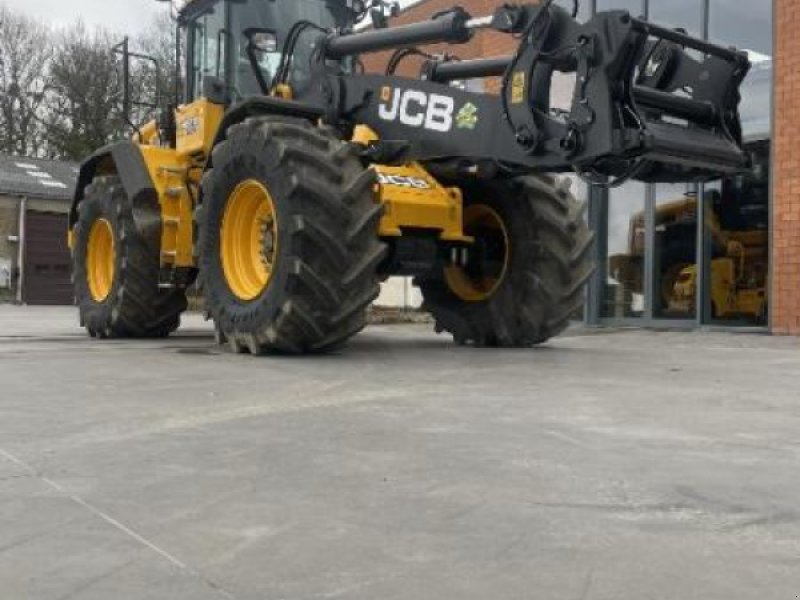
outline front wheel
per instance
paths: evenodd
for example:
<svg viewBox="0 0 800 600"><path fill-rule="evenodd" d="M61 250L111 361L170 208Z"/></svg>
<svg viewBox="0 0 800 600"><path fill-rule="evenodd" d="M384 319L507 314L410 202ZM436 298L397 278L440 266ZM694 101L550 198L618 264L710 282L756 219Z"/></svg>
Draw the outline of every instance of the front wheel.
<svg viewBox="0 0 800 600"><path fill-rule="evenodd" d="M424 298L423 308L431 312L435 320L437 332L449 331L458 344L501 347L527 347L543 343L563 332L571 319L581 313L585 298L585 286L594 271L591 250L594 238L585 221L582 206L570 193L566 184L549 176L532 176L515 179L472 183L463 188L465 201L464 232L475 239L465 262L447 265L439 276L423 278L417 281Z"/></svg>
<svg viewBox="0 0 800 600"><path fill-rule="evenodd" d="M265 117L250 119L229 129L228 138L213 151L213 168L203 181L203 202L198 219L201 233L201 268L208 310L214 320L220 341L227 341L234 352L298 354L328 351L338 347L366 326L366 309L379 293L377 270L385 255L385 247L378 237L378 224L383 208L375 201L375 172L363 167L354 147L338 139L331 131L302 120Z"/></svg>

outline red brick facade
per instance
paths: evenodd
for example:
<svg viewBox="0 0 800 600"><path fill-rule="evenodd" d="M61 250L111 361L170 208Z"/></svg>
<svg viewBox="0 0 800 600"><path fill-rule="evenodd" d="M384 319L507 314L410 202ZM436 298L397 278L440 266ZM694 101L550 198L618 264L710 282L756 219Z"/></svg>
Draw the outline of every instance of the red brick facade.
<svg viewBox="0 0 800 600"><path fill-rule="evenodd" d="M408 8L397 18L392 21L393 26L423 21L438 13L452 8L457 5L462 7L473 16L483 16L492 14L499 5L506 4L508 0L428 0L424 0ZM465 60L474 58L491 57L511 54L517 48L514 40L509 36L489 31L479 31L472 43L456 46L431 46L424 49L432 53L445 52L456 54L460 59ZM382 53L368 56L364 60L367 70L371 72L379 72L384 70L391 53ZM420 61L412 57L403 62L398 72L399 75L410 77L419 76ZM499 82L489 82L489 89L499 89Z"/></svg>
<svg viewBox="0 0 800 600"><path fill-rule="evenodd" d="M800 143L800 42L800 3L795 0L776 0L774 17L776 25L775 54L775 79L774 102L775 117L773 141L774 146L773 179L773 245L771 266L772 280L772 328L774 333L800 335Z"/></svg>

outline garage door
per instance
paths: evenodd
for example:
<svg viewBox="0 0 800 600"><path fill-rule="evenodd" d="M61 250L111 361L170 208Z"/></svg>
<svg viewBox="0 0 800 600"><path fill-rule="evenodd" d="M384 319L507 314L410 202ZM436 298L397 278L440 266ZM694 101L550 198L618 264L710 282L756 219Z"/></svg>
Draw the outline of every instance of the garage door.
<svg viewBox="0 0 800 600"><path fill-rule="evenodd" d="M31 305L73 305L73 293L71 281L71 260L66 241L67 215L35 212L31 211L26 214L26 230L24 260L25 267L23 297L25 303Z"/></svg>

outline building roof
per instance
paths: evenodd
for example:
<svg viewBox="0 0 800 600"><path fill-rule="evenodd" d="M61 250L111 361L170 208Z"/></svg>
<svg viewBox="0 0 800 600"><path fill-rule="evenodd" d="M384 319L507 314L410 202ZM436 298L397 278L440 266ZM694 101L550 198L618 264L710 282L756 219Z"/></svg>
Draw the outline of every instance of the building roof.
<svg viewBox="0 0 800 600"><path fill-rule="evenodd" d="M15 196L24 196L32 198L68 201L72 198L78 174L78 165L74 163L32 158L21 158L0 153L0 195Z"/></svg>

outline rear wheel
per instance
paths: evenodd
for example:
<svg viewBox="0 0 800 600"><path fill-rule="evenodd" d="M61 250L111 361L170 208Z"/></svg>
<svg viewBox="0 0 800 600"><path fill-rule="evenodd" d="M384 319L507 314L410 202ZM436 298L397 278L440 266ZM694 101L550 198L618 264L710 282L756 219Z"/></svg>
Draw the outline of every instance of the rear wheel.
<svg viewBox="0 0 800 600"><path fill-rule="evenodd" d="M81 323L92 337L111 338L147 338L167 336L179 327L181 314L188 306L184 290L159 288L160 259L157 248L151 248L137 230L130 204L118 176L102 176L95 179L87 188L84 199L78 207L79 215L75 231L75 247L73 251L73 282Z"/></svg>
<svg viewBox="0 0 800 600"><path fill-rule="evenodd" d="M383 208L375 202L375 174L363 166L355 149L326 130L301 119L253 118L230 128L227 140L219 144L213 154L213 167L203 181L203 202L198 219L201 232L201 268L208 310L216 325L220 341L227 341L233 351L257 354L272 352L296 354L327 351L338 347L366 326L366 309L379 293L377 270L385 255L385 245L378 240L378 224Z"/></svg>
<svg viewBox="0 0 800 600"><path fill-rule="evenodd" d="M584 303L584 288L594 270L591 252L594 238L583 217L583 207L570 193L566 184L548 176L534 176L508 180L472 183L463 189L465 195L464 232L476 239L465 264L446 266L440 277L418 279L424 299L424 308L433 314L437 331L451 333L457 343L480 346L525 347L543 343L563 332L572 317L580 314Z"/></svg>

